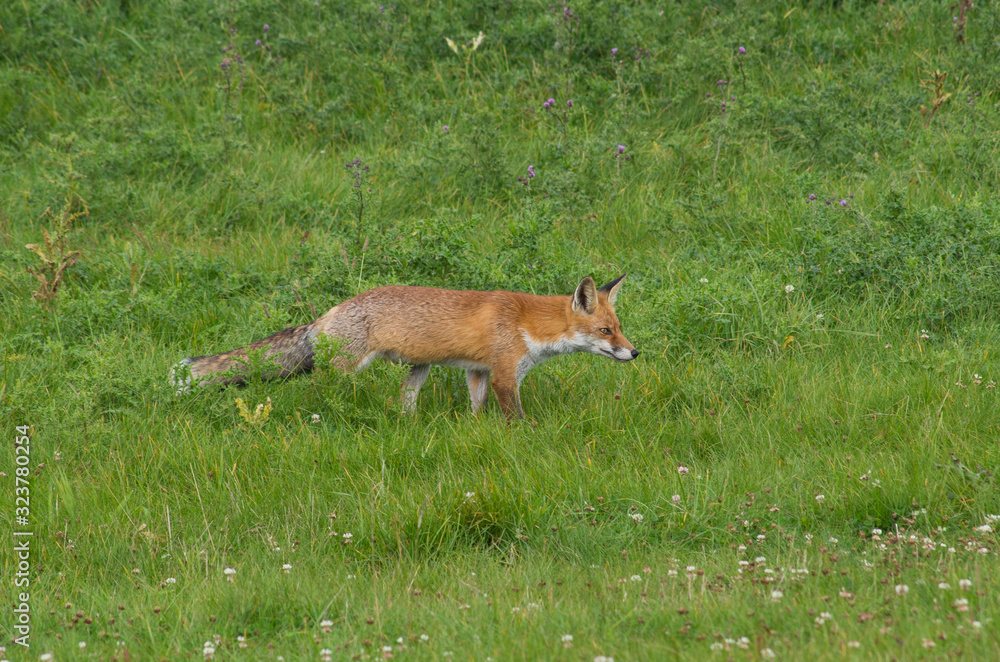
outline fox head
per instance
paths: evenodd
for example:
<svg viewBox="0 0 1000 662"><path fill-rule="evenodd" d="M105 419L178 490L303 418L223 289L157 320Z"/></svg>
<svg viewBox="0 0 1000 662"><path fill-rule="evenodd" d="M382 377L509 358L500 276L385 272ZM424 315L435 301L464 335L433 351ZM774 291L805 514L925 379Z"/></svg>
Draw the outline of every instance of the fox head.
<svg viewBox="0 0 1000 662"><path fill-rule="evenodd" d="M620 324L614 310L615 301L625 274L599 288L590 276L585 277L577 287L572 297L571 309L575 324L575 339L580 345L579 350L609 357L621 362L627 362L637 357L639 353L629 341L623 336Z"/></svg>

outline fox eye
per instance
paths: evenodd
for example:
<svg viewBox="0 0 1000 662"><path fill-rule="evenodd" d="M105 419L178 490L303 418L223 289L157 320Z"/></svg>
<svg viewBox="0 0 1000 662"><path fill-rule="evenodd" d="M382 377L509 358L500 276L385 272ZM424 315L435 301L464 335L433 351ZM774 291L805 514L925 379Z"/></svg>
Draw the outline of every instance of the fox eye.
<svg viewBox="0 0 1000 662"><path fill-rule="evenodd" d="M606 328L601 328L599 329L602 334L607 335L611 335L611 331L610 329L605 327Z"/></svg>

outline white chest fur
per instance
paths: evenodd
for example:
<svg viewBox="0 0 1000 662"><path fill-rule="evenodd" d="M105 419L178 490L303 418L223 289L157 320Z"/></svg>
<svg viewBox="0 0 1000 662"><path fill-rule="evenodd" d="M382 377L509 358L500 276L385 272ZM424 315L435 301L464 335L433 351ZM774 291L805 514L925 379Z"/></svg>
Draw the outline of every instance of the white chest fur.
<svg viewBox="0 0 1000 662"><path fill-rule="evenodd" d="M519 329L526 345L527 353L519 362L516 369L516 378L519 385L529 370L544 361L555 356L577 352L583 349L583 343L578 335L571 337L561 337L554 341L536 341L525 329Z"/></svg>

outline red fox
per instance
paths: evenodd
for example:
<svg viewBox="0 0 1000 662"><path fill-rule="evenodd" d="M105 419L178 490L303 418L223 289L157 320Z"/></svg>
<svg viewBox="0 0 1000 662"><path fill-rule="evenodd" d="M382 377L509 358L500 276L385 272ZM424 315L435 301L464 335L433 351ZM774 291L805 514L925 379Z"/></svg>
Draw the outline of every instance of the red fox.
<svg viewBox="0 0 1000 662"><path fill-rule="evenodd" d="M553 356L586 351L628 363L640 354L623 335L613 307L624 275L598 288L591 277L584 277L571 296L544 296L503 291L456 291L414 286L387 286L368 290L336 306L314 322L284 330L243 348L212 356L185 358L171 372L171 379L182 393L196 383L239 383L244 380L238 373L250 349L259 349L280 368L267 377L282 377L314 369L314 341L322 333L342 341L342 354L333 363L343 371L360 371L379 358L412 366L402 388L405 408L414 411L418 394L433 364L465 368L474 414L487 402L489 378L501 409L507 418L523 417L518 388L529 369Z"/></svg>

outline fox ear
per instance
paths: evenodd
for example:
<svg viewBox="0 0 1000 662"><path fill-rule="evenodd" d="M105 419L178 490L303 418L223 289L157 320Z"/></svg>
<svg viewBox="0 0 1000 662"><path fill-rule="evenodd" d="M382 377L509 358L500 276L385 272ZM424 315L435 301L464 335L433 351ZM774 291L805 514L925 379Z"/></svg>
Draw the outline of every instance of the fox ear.
<svg viewBox="0 0 1000 662"><path fill-rule="evenodd" d="M626 274L624 274L616 279L602 286L599 290L607 295L609 303L614 307L618 291Z"/></svg>
<svg viewBox="0 0 1000 662"><path fill-rule="evenodd" d="M595 282L589 275L580 282L573 295L572 302L572 310L575 312L583 312L587 314L592 314L596 308L597 302L597 291Z"/></svg>

